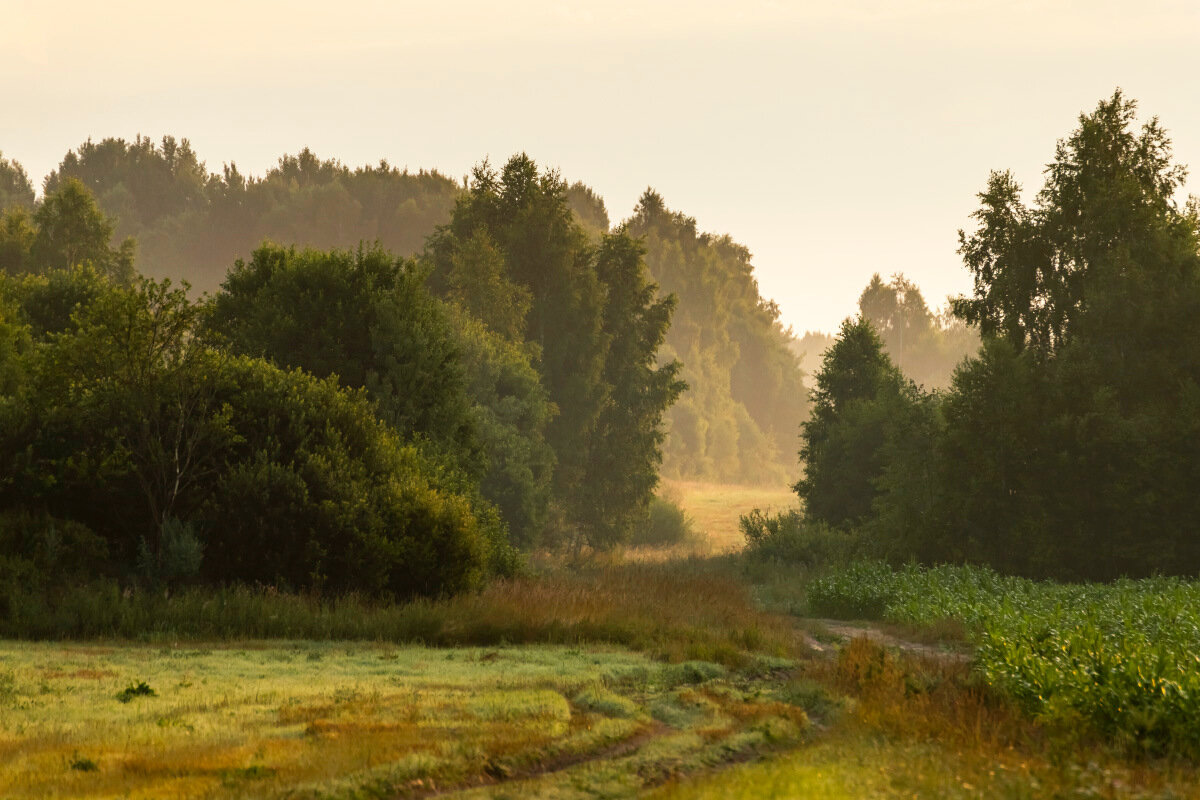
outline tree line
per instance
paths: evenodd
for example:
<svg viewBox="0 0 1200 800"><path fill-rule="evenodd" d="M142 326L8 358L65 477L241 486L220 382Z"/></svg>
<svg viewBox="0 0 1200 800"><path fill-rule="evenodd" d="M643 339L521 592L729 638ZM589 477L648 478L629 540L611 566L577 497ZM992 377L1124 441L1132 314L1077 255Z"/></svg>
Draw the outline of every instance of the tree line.
<svg viewBox="0 0 1200 800"><path fill-rule="evenodd" d="M164 584L183 581L260 583L289 589L399 597L460 591L519 568L520 551L542 546L610 547L625 540L646 511L658 478L665 411L684 389L679 364L659 353L676 303L649 279L641 244L624 232L590 233L569 206L570 186L521 154L497 170L482 164L417 258L394 255L376 243L346 250L263 244L232 264L216 293L195 299L184 287L135 272L130 240L111 247L116 227L81 181L67 177L31 206L22 192L5 216L0 283L0 602L80 577Z"/></svg>
<svg viewBox="0 0 1200 800"><path fill-rule="evenodd" d="M470 178L455 181L435 171L412 172L383 163L353 169L337 161L321 159L307 149L284 157L262 177L245 176L234 163L212 173L186 141L164 136L160 143L140 136L130 142L120 139L89 140L67 154L42 185L47 197L76 180L89 189L113 226L114 241L137 240L139 268L150 277L186 280L199 291L216 292L230 265L265 241L322 249L353 249L361 242L377 242L398 256L419 257L436 228L448 224ZM672 477L765 483L785 479L799 424L807 412L807 397L797 360L790 351L791 333L780 324L777 306L760 296L749 251L726 237L699 232L693 219L667 209L662 198L649 189L629 219L612 226L603 199L583 183L564 184L567 207L594 245L609 233L623 231L644 243L649 280L658 285L660 298L674 294L678 302L661 361L680 360L691 391L668 411L663 473ZM32 211L35 194L27 176L14 161L0 163L0 208L19 206ZM440 285L463 302L470 291L460 269L457 286ZM520 316L522 298L512 294L513 316Z"/></svg>
<svg viewBox="0 0 1200 800"><path fill-rule="evenodd" d="M1117 90L1057 145L1042 188L1029 205L1011 172L994 172L980 197L975 230L960 232L960 253L974 280L974 292L953 302L954 317L977 328L983 346L955 369L945 391L922 388L901 370L891 331L872 300L890 287L872 281L857 318L846 321L823 360L802 440L803 476L796 486L809 523L855 534L857 550L902 561L987 563L1007 572L1074 579L1109 579L1123 575L1194 574L1200 570L1200 495L1194 490L1200 478L1200 211L1195 200L1178 202L1186 171L1173 163L1169 139L1156 118L1137 127L1135 103Z"/></svg>

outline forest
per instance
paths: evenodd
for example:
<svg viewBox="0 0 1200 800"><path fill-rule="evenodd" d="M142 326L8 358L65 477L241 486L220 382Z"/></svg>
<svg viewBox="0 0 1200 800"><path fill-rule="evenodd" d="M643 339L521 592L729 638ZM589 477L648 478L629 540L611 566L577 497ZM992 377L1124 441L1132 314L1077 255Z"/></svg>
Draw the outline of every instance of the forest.
<svg viewBox="0 0 1200 800"><path fill-rule="evenodd" d="M699 225L650 187L620 222L592 188L520 153L461 178L287 154L262 178L209 169L184 138L89 140L64 156L38 190L19 161L0 156L0 636L0 794L80 796L497 797L1193 797L1199 784L1200 530L1200 211L1163 126L1117 89L1058 141L1034 195L1008 171L991 172L957 247L973 289L940 304L899 271L872 274L837 332L795 332L760 290L750 248Z"/></svg>

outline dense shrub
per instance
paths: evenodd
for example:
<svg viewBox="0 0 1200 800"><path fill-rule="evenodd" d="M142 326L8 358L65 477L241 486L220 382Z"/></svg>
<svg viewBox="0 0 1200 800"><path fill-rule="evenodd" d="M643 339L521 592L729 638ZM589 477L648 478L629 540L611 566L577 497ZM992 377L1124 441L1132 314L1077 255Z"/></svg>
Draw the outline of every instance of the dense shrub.
<svg viewBox="0 0 1200 800"><path fill-rule="evenodd" d="M686 514L676 499L668 495L658 494L651 500L647 516L634 526L631 541L634 546L666 547L683 543L695 535L691 520Z"/></svg>
<svg viewBox="0 0 1200 800"><path fill-rule="evenodd" d="M775 560L808 567L837 566L863 555L866 549L866 542L861 534L833 528L821 522L807 519L799 510L789 510L773 515L755 509L740 517L739 526L746 540L746 551L751 557Z"/></svg>
<svg viewBox="0 0 1200 800"><path fill-rule="evenodd" d="M27 375L12 392L0 396L0 506L43 519L40 509L53 508L76 539L93 530L108 552L90 559L88 573L171 581L196 572L209 583L242 582L402 596L460 591L478 585L488 565L511 563L499 518L476 513L457 480L379 421L365 396L296 370L286 372L256 357L232 357L216 349L197 326L201 311L179 290L148 280L124 289L79 271L73 278L88 285L65 330L44 332L18 361ZM30 561L27 541L11 548L37 572L50 575L51 565ZM22 295L22 285L8 285L4 294L29 300L34 308L45 292ZM21 530L61 530L56 526L21 524Z"/></svg>

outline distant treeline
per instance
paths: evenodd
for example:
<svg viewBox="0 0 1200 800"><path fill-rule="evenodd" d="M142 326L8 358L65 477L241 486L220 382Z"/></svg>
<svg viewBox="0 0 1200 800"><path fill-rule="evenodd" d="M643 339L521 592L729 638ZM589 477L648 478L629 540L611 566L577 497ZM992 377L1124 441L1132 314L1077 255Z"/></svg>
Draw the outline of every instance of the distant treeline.
<svg viewBox="0 0 1200 800"><path fill-rule="evenodd" d="M456 203L469 192L464 185L434 171L408 172L384 163L352 169L336 161L321 160L308 150L284 158L262 178L246 177L233 164L211 173L186 141L165 137L160 144L139 136L132 143L118 138L85 143L69 153L43 183L47 197L75 178L94 194L101 210L114 222L115 241L136 240L138 270L154 278L185 279L200 291L217 291L231 264L267 241L317 249L350 248L372 241L401 256L420 256L437 228L449 224ZM662 361L680 359L691 390L669 413L663 473L675 477L756 482L781 481L797 447L796 430L807 412L807 397L797 362L789 350L791 336L778 321L778 309L760 296L748 250L725 237L698 232L692 219L666 209L662 198L648 190L631 217L616 228L644 242L650 279L659 285L662 298L674 293L679 302ZM583 183L562 186L567 205L593 242L611 231L604 201ZM17 205L33 210L35 195L27 176L15 162L0 163L0 208Z"/></svg>
<svg viewBox="0 0 1200 800"><path fill-rule="evenodd" d="M931 311L917 286L900 273L885 282L875 273L861 294L858 303L858 317L869 322L880 339L885 351L907 379L929 390L946 388L950 385L954 369L967 357L975 354L981 345L978 330L953 314L950 308L937 312ZM835 343L836 335L810 331L790 343L806 375L815 375L820 368L825 352Z"/></svg>
<svg viewBox="0 0 1200 800"><path fill-rule="evenodd" d="M1169 141L1156 119L1136 129L1135 104L1118 92L1079 120L1079 127L1059 144L1034 205L1027 205L1011 172L994 172L980 198L976 230L960 233L960 252L975 281L973 294L953 302L954 316L980 330L983 349L956 368L946 391L930 391L909 380L896 365L905 358L885 320L895 319L893 292L908 288L875 280L864 295L859 318L845 322L817 373L812 416L803 426L803 477L796 487L805 504L809 534L791 534L794 549L818 544L825 550L850 548L900 561L987 563L1007 572L1074 579L1200 572L1200 341L1200 205L1176 202L1186 173L1172 162ZM748 521L751 536L766 542L797 520Z"/></svg>

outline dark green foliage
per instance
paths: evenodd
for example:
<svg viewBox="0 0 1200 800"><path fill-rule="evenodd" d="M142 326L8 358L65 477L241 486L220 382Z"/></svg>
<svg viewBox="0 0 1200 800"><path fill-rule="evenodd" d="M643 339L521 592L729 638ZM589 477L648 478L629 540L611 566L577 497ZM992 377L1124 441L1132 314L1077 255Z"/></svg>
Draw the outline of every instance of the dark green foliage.
<svg viewBox="0 0 1200 800"><path fill-rule="evenodd" d="M993 344L955 377L956 394L947 400L947 459L966 461L947 473L948 505L960 514L951 524L967 533L963 554L1018 572L1100 578L1157 571L1192 574L1200 568L1196 521L1200 508L1194 488L1200 470L1200 349L1200 235L1194 210L1177 208L1173 195L1182 182L1183 168L1171 165L1169 144L1156 119L1134 132L1134 105L1118 92L1080 120L1080 127L1060 144L1035 208L1024 207L1010 175L994 174L982 198L978 231L962 237L962 254L976 281L975 297L958 301L958 312L1007 345Z"/></svg>
<svg viewBox="0 0 1200 800"><path fill-rule="evenodd" d="M1118 93L1098 106L1059 147L1035 206L1026 207L1010 174L994 174L982 195L976 232L962 235L962 256L975 277L975 296L955 302L956 313L982 328L984 347L955 371L950 391L941 397L926 395L898 381L871 336L858 332L859 347L846 347L847 328L826 359L812 419L805 427L805 478L798 486L813 519L863 527L890 559L987 563L1008 573L1101 580L1154 573L1193 574L1200 569L1200 496L1194 490L1200 475L1200 247L1200 223L1194 207L1180 209L1173 198L1184 173L1171 163L1168 142L1156 120L1133 131L1134 104ZM896 315L880 308L909 294L877 281L864 293L863 309L886 323Z"/></svg>
<svg viewBox="0 0 1200 800"><path fill-rule="evenodd" d="M70 769L82 772L94 772L99 770L97 763L91 759L80 755L76 752L72 757L68 765Z"/></svg>
<svg viewBox="0 0 1200 800"><path fill-rule="evenodd" d="M447 218L461 186L436 172L408 173L385 163L351 169L335 161L324 161L308 150L284 158L262 178L244 177L232 163L218 174L210 173L186 141L165 136L159 145L141 136L130 143L118 138L86 143L66 155L58 169L47 178L47 189L52 191L68 178L78 179L95 192L104 211L118 218L117 235L136 237L148 275L187 279L201 290L216 290L232 261L244 256L266 239L320 249L356 247L360 241L377 241L394 252L412 255L420 250L427 235Z"/></svg>
<svg viewBox="0 0 1200 800"><path fill-rule="evenodd" d="M0 214L0 274L18 275L34 271L31 257L31 253L37 232L26 209L18 206Z"/></svg>
<svg viewBox="0 0 1200 800"><path fill-rule="evenodd" d="M435 472L412 447L402 447L391 432L375 418L362 393L348 393L332 379L317 380L299 370L283 371L254 358L231 358L222 371L218 397L238 414L232 416L232 445L221 452L216 481L194 515L206 532L202 574L209 580L234 580L377 594L386 592L398 597L459 591L479 583L490 545L466 498L435 488L427 477Z"/></svg>
<svg viewBox="0 0 1200 800"><path fill-rule="evenodd" d="M467 391L472 403L470 413L474 431L486 465L479 487L484 497L496 505L508 526L513 543L526 550L540 543L546 525L555 458L544 434L554 411L526 347L490 331L480 322L461 312L452 312L452 325L467 378Z"/></svg>
<svg viewBox="0 0 1200 800"><path fill-rule="evenodd" d="M22 360L27 379L0 400L5 423L0 429L0 506L36 516L51 508L57 517L96 532L108 551L89 562L89 574L131 575L140 561L142 574L155 580L179 579L198 568L206 582L244 581L398 596L458 591L478 584L486 565L504 561L498 520L487 521L444 473L378 421L365 397L298 371L286 372L258 359L230 356L214 349L196 324L204 309L189 302L183 291L144 278L131 288L115 287L83 269L52 280L41 278L6 284L4 293L36 310L46 308L46 297L81 296L64 330L43 332ZM72 280L82 284L75 292L64 290Z"/></svg>
<svg viewBox="0 0 1200 800"><path fill-rule="evenodd" d="M27 264L39 272L88 264L116 282L127 283L133 279L133 240L125 239L116 250L110 247L114 229L112 221L105 216L86 187L78 180L66 180L57 188L48 192L33 214L32 221L35 229Z"/></svg>
<svg viewBox="0 0 1200 800"><path fill-rule="evenodd" d="M669 496L657 495L651 499L646 517L634 525L630 543L636 546L667 547L684 543L694 536L692 521L676 501Z"/></svg>
<svg viewBox="0 0 1200 800"><path fill-rule="evenodd" d="M483 494L475 508L482 519L492 516L482 499L495 503L520 544L536 542L545 517L552 458L542 436L552 411L525 352L429 295L422 267L376 248L347 252L298 251L269 245L256 249L250 262L237 262L216 299L210 324L236 352L266 357L283 366L298 367L320 377L333 376L345 387L365 388L380 418L405 439L419 441L447 484L465 494ZM498 529L488 534L499 543L505 536Z"/></svg>
<svg viewBox="0 0 1200 800"><path fill-rule="evenodd" d="M883 350L881 341L866 319L845 321L833 346L826 352L821 370L817 375L811 416L802 426L800 459L804 467L804 476L794 487L804 503L807 518L835 527L846 529L869 519L877 492L876 483L885 468L885 448L896 409L903 404L906 387L902 377Z"/></svg>
<svg viewBox="0 0 1200 800"><path fill-rule="evenodd" d="M116 699L123 704L127 704L140 697L152 697L157 696L157 692L144 681L140 681L135 684L132 683L116 695Z"/></svg>
<svg viewBox="0 0 1200 800"><path fill-rule="evenodd" d="M849 532L832 528L820 522L807 519L797 509L770 515L755 509L739 519L739 526L746 541L746 553L755 558L774 560L805 567L825 567L847 563L853 559L864 557L867 546L863 536L856 532Z"/></svg>
<svg viewBox="0 0 1200 800"><path fill-rule="evenodd" d="M679 358L685 366L681 375L692 389L668 412L669 436L665 446L665 471L673 476L762 483L779 480L784 473L780 463L795 449L795 432L807 409L808 399L796 357L791 348L792 335L779 323L777 307L760 296L748 250L727 237L698 232L695 220L667 209L661 196L649 189L619 230L643 240L650 277L679 300L663 350L664 358Z"/></svg>
<svg viewBox="0 0 1200 800"><path fill-rule="evenodd" d="M635 519L643 514L657 480L662 415L681 389L673 362L656 367L656 356L669 320L672 302L655 300L656 288L648 281L639 248L623 236L605 237L595 246L568 206L566 185L555 172L541 172L525 154L511 158L500 173L484 164L476 169L468 193L459 199L450 222L430 238L427 251L435 286L465 306L498 333L515 329L506 297L529 297L521 338L535 349L544 387L557 410L545 436L556 454L554 490L568 533L595 546L609 546L626 538ZM464 271L462 259L473 252L487 261L487 290L479 302L454 297ZM500 264L483 244L502 255L503 273Z"/></svg>
<svg viewBox="0 0 1200 800"><path fill-rule="evenodd" d="M113 221L105 216L86 187L78 181L67 180L55 190L48 192L30 216L24 207L16 206L0 214L0 274L17 275L65 269L88 265L116 282L129 283L133 278L134 241L126 238L116 249L110 246L113 236Z"/></svg>
<svg viewBox="0 0 1200 800"><path fill-rule="evenodd" d="M446 313L423 287L424 276L414 264L377 248L326 252L265 245L255 250L249 262L237 261L215 299L210 325L236 353L267 358L285 367L298 367L319 377L335 375L344 386L367 389L381 418L406 437L421 435L456 456L460 464L472 468L474 438L469 416L465 374Z"/></svg>
<svg viewBox="0 0 1200 800"><path fill-rule="evenodd" d="M604 237L596 257L596 272L607 291L602 324L609 337L603 379L608 395L590 436L584 481L579 493L589 525L589 542L594 545L611 545L626 539L634 524L646 514L658 477L664 435L661 423L665 411L687 386L677 378L681 367L677 361L658 366L655 360L669 325L676 298L655 299L658 287L647 281L641 246L622 233Z"/></svg>
<svg viewBox="0 0 1200 800"><path fill-rule="evenodd" d="M137 567L143 578L151 585L160 585L193 578L199 574L203 556L204 546L194 530L194 525L169 517L162 522L160 537L156 553L144 537L139 543Z"/></svg>

